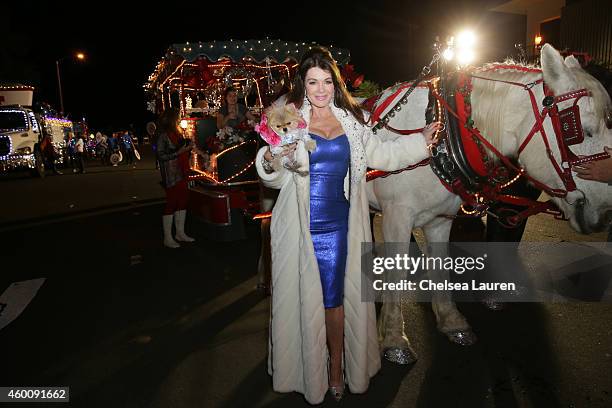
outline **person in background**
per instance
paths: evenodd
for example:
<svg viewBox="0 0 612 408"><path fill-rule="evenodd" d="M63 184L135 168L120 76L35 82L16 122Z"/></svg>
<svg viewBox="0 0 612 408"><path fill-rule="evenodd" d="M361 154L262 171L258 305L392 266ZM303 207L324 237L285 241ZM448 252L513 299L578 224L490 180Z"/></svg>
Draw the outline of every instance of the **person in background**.
<svg viewBox="0 0 612 408"><path fill-rule="evenodd" d="M75 160L75 148L76 140L74 136L73 132L69 131L70 132L67 132L65 141L66 143L66 150L70 167L73 168L73 172L74 172Z"/></svg>
<svg viewBox="0 0 612 408"><path fill-rule="evenodd" d="M112 133L111 137L109 137L107 141L108 145L108 146L109 164L110 162L110 157L111 155L120 151L119 144L116 133ZM112 165L115 166L119 165L116 163Z"/></svg>
<svg viewBox="0 0 612 408"><path fill-rule="evenodd" d="M79 136L75 143L74 156L74 160L73 164L77 167L72 169L74 172L85 173L84 166L84 157L85 143L83 137Z"/></svg>
<svg viewBox="0 0 612 408"><path fill-rule="evenodd" d="M96 136L97 146L97 153L101 161L101 165L109 164L109 148L106 135L101 134L99 131Z"/></svg>
<svg viewBox="0 0 612 408"><path fill-rule="evenodd" d="M52 172L57 175L61 175L64 174L57 170L56 162L57 158L57 154L53 145L51 135L50 135L43 131L43 138L40 144L40 149L43 155L44 159L47 163L48 167L51 168Z"/></svg>
<svg viewBox="0 0 612 408"><path fill-rule="evenodd" d="M232 87L228 87L225 91L223 96L222 105L217 116L217 126L219 130L227 126L235 128L246 119L250 120L254 122L256 119L247 109L244 105L238 103L238 98L236 89Z"/></svg>
<svg viewBox="0 0 612 408"><path fill-rule="evenodd" d="M581 164L573 167L574 171L576 172L578 177L586 180L590 180L607 183L612 186L612 157L603 160L594 161ZM605 151L611 156L612 156L612 148L608 147L605 147Z"/></svg>
<svg viewBox="0 0 612 408"><path fill-rule="evenodd" d="M573 168L579 178L600 182L608 183L612 187L612 148L605 146L605 150L611 157L607 159L603 160L584 163L578 166L574 166ZM607 240L608 242L612 242L612 225L610 225Z"/></svg>
<svg viewBox="0 0 612 408"><path fill-rule="evenodd" d="M121 140L126 157L126 164L130 165L131 164L135 167L134 160L135 162L135 156L134 149L135 149L132 137L128 131L125 131L121 138Z"/></svg>
<svg viewBox="0 0 612 408"><path fill-rule="evenodd" d="M134 126L134 124L130 124L129 127L129 133L132 138L133 142L134 140L140 147L143 143L143 137L141 133L142 132L136 132Z"/></svg>
<svg viewBox="0 0 612 408"><path fill-rule="evenodd" d="M180 115L178 109L170 108L163 112L157 125L157 153L162 181L166 194L166 203L162 214L163 234L163 245L169 248L177 248L181 245L176 241L189 242L196 241L185 233L185 225L189 195L188 185L189 165L190 152L195 149L198 154L203 154L194 145L192 141L183 137L183 132L180 131L179 124ZM173 220L176 233L173 239L172 232Z"/></svg>

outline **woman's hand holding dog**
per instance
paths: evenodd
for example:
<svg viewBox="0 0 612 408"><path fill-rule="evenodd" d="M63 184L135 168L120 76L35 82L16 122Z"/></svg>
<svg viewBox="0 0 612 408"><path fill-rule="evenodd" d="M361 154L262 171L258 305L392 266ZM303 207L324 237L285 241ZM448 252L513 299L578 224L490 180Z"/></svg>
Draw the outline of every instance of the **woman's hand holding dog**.
<svg viewBox="0 0 612 408"><path fill-rule="evenodd" d="M277 155L275 156L281 156L279 157L287 156L291 154L295 151L297 146L297 142L294 142L283 146L283 151ZM264 155L264 159L269 162L270 162L274 159L275 155L272 154L270 150L270 146L268 146L268 148Z"/></svg>

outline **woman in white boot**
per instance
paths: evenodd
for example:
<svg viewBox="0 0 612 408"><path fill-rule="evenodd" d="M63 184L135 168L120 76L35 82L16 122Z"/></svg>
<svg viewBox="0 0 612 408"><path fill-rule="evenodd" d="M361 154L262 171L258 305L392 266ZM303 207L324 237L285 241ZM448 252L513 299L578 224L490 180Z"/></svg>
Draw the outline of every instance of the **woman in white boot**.
<svg viewBox="0 0 612 408"><path fill-rule="evenodd" d="M179 111L174 109L168 109L159 117L157 147L157 156L160 166L162 184L166 191L166 202L162 219L163 223L164 245L169 248L177 248L181 245L176 241L189 242L196 241L187 235L184 230L189 193L188 189L187 178L189 170L189 154L194 147L192 141L184 138L179 128ZM173 222L177 233L172 237L172 230Z"/></svg>

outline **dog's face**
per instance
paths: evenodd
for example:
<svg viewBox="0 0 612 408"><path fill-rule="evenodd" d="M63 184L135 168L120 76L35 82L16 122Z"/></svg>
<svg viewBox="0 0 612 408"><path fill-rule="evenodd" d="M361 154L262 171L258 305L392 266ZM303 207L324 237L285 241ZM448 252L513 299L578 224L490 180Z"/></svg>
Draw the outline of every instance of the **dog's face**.
<svg viewBox="0 0 612 408"><path fill-rule="evenodd" d="M273 104L269 109L267 113L268 121L268 127L280 136L283 136L299 128L302 121L301 117L295 106L291 105L274 106Z"/></svg>

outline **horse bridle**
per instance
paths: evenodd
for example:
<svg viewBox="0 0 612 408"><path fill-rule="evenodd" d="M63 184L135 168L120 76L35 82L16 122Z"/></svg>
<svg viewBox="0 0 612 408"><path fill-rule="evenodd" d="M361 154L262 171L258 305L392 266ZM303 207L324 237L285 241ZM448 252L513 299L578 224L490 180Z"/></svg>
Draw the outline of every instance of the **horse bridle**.
<svg viewBox="0 0 612 408"><path fill-rule="evenodd" d="M568 193L576 190L576 185L571 170L572 166L594 161L606 159L610 157L606 151L587 156L577 157L568 146L579 144L584 141L584 133L581 122L578 103L581 98L592 94L585 88L575 90L555 96L542 79L526 84L471 75L472 78L496 82L501 82L520 87L526 90L529 94L535 119L535 122L527 136L519 147L517 154L517 159L531 141L536 133L540 134L546 149L547 156L566 189L556 189L542 183L525 173L526 177L540 189L555 197L565 198ZM557 162L551 149L549 140L544 127L544 122L547 116L550 117L560 153L561 163ZM509 167L517 171L521 170L505 158L498 150L484 139L477 129L468 130ZM543 107L540 112L532 87L543 83L545 96L542 102ZM559 111L558 103L574 100L572 106Z"/></svg>

